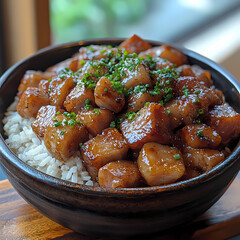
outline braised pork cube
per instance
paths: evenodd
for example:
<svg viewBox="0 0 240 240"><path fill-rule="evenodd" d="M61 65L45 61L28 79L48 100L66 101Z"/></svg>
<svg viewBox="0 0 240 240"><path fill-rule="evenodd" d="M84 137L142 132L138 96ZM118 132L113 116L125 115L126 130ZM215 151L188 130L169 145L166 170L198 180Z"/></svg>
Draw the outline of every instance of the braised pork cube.
<svg viewBox="0 0 240 240"><path fill-rule="evenodd" d="M151 88L153 84L153 82L150 77L149 72L149 70L142 64L140 64L136 62L137 61L136 59L134 60L130 58L125 60L125 67L123 67L123 69L125 76L122 80L122 84L124 84L125 88L128 89L133 88L140 84L144 85L148 84ZM136 66L133 69L132 65ZM135 63L132 62L134 62L135 60Z"/></svg>
<svg viewBox="0 0 240 240"><path fill-rule="evenodd" d="M170 125L173 130L182 124L186 125L190 124L198 117L199 113L199 109L198 105L194 101L194 99L183 96L172 100L166 104L165 108L170 120Z"/></svg>
<svg viewBox="0 0 240 240"><path fill-rule="evenodd" d="M110 162L119 160L126 159L128 148L126 141L116 128L108 128L103 131L101 135L98 135L87 142L81 147L81 152L84 162L85 166L93 180L97 179L99 169L105 165Z"/></svg>
<svg viewBox="0 0 240 240"><path fill-rule="evenodd" d="M205 82L202 82L197 79L197 78L190 76L186 76L182 77L179 77L176 82L176 88L180 96L181 95L185 95L185 96L189 94L195 93L197 98L197 96L198 94L206 89L210 89L208 88L210 87L206 86Z"/></svg>
<svg viewBox="0 0 240 240"><path fill-rule="evenodd" d="M77 80L73 77L66 73L61 74L57 77L52 79L52 80L49 85L49 97L51 105L53 105L63 107L63 103L70 92L77 82Z"/></svg>
<svg viewBox="0 0 240 240"><path fill-rule="evenodd" d="M216 105L222 104L223 100L216 90L214 89L199 89L195 91L199 91L191 94L186 90L188 89L183 90L183 95L172 100L168 102L165 106L165 107L170 119L172 128L174 129L182 124L187 125L188 125L194 122L198 117L202 118L204 116L208 113L209 107Z"/></svg>
<svg viewBox="0 0 240 240"><path fill-rule="evenodd" d="M120 49L125 50L129 53L139 53L141 52L149 49L153 47L149 44L149 43L138 36L134 34L133 36L127 39L120 44Z"/></svg>
<svg viewBox="0 0 240 240"><path fill-rule="evenodd" d="M190 76L195 77L195 75L192 70L191 66L189 65L183 64L185 65L179 66L176 70L178 73L179 71L179 76Z"/></svg>
<svg viewBox="0 0 240 240"><path fill-rule="evenodd" d="M113 47L109 45L109 46L104 45L98 46L100 45L92 45L85 47L81 47L79 50L79 60L100 60L100 59L109 57L109 55L113 55L117 53L118 51L118 49Z"/></svg>
<svg viewBox="0 0 240 240"><path fill-rule="evenodd" d="M186 126L177 132L177 136L179 137L179 141L181 145L185 146L189 146L193 148L201 148L199 149L206 148L215 149L220 145L221 141L221 137L215 130L208 126L204 124L191 124Z"/></svg>
<svg viewBox="0 0 240 240"><path fill-rule="evenodd" d="M65 108L68 112L74 112L76 113L86 106L86 104L89 106L94 107L95 105L94 93L92 89L87 88L83 82L79 81L76 85L67 96L66 99L63 104Z"/></svg>
<svg viewBox="0 0 240 240"><path fill-rule="evenodd" d="M94 109L88 110L84 110L84 109L79 112L78 113L76 119L77 119L83 123L86 127L88 131L92 136L96 136L96 135L101 133L104 129L109 127L111 122L114 120L114 116L113 112L107 109L104 109L96 108Z"/></svg>
<svg viewBox="0 0 240 240"><path fill-rule="evenodd" d="M95 60L93 61L89 61L82 63L84 64L79 74L82 76L82 80L83 82L87 82L91 81L91 82L95 83L99 80L99 76L102 76L106 74L107 72L106 68L103 67L100 63L100 61Z"/></svg>
<svg viewBox="0 0 240 240"><path fill-rule="evenodd" d="M32 130L36 133L39 138L43 138L47 127L49 126L53 126L54 124L53 118L54 118L56 114L61 112L62 113L64 112L60 107L48 105L46 106L42 106L39 110L36 117L35 121L31 124Z"/></svg>
<svg viewBox="0 0 240 240"><path fill-rule="evenodd" d="M69 58L54 65L48 68L47 68L46 72L47 72L51 73L50 72L58 74L64 69L68 69L72 71L72 72L76 72L79 68L79 61L77 56L76 56L72 58Z"/></svg>
<svg viewBox="0 0 240 240"><path fill-rule="evenodd" d="M223 100L223 96L222 92L214 88L209 88L209 87L204 81L200 81L197 78L188 76L189 77L179 77L177 81L176 82L176 88L178 92L179 95L185 95L187 98L189 95L193 95L190 97L194 98L195 96L194 102L197 102L200 108L201 108L206 112L207 112L209 107L212 106L222 104Z"/></svg>
<svg viewBox="0 0 240 240"><path fill-rule="evenodd" d="M199 103L198 104L200 108L201 109L202 109L204 113L204 117L206 115L209 110L209 108L216 105L220 105L223 103L222 92L216 89L212 88L208 89L209 88L206 88L202 90L204 91L200 91L200 92L195 99L195 103L198 99ZM195 94L194 94L192 95L197 95Z"/></svg>
<svg viewBox="0 0 240 240"><path fill-rule="evenodd" d="M38 87L39 84L42 79L47 80L52 78L52 77L56 75L52 73L43 72L39 71L28 70L30 71L26 71L26 72L21 80L21 82L18 88L18 96L20 99L22 95L25 90L29 87Z"/></svg>
<svg viewBox="0 0 240 240"><path fill-rule="evenodd" d="M202 69L200 66L194 65L192 66L191 67L193 72L196 78L200 80L198 81L205 82L206 86L208 86L209 87L213 85L213 83L211 79L211 75L210 71Z"/></svg>
<svg viewBox="0 0 240 240"><path fill-rule="evenodd" d="M79 144L87 141L89 137L88 131L84 125L75 119L74 115L67 113L62 114L57 114L53 120L54 124L47 127L44 136L44 141L45 145L48 150L52 155L52 156L61 161L66 161L77 152L79 148Z"/></svg>
<svg viewBox="0 0 240 240"><path fill-rule="evenodd" d="M99 169L98 176L98 182L100 186L100 187L121 188L128 188L135 187L139 186L141 178L141 175L138 169L138 167L134 162L123 160L118 160L120 161L116 161L108 163Z"/></svg>
<svg viewBox="0 0 240 240"><path fill-rule="evenodd" d="M118 91L119 90L115 88L112 82L105 77L102 77L97 83L94 92L94 96L96 105L100 107L108 109L116 113L120 112L124 106L125 104L125 99L124 94Z"/></svg>
<svg viewBox="0 0 240 240"><path fill-rule="evenodd" d="M155 68L158 69L163 69L168 68L172 69L174 66L175 65L166 59L164 59L160 57L154 57L152 58L156 63L156 64Z"/></svg>
<svg viewBox="0 0 240 240"><path fill-rule="evenodd" d="M163 46L155 47L154 47L139 54L139 57L145 57L148 55L152 56L152 57L156 56L166 59L177 66L179 66L187 63L187 58L183 52L178 49L175 48L167 45L161 45Z"/></svg>
<svg viewBox="0 0 240 240"><path fill-rule="evenodd" d="M177 68L178 73L179 71L180 76L191 76L197 78L200 83L201 81L202 85L209 87L213 85L213 83L211 79L211 75L209 71L205 70L204 70L200 67L196 65L191 66L189 65L183 65Z"/></svg>
<svg viewBox="0 0 240 240"><path fill-rule="evenodd" d="M50 91L49 87L51 80L51 79L47 80L41 80L39 83L38 87L40 90L41 91L45 93L45 94L49 96L49 91L50 93L49 89Z"/></svg>
<svg viewBox="0 0 240 240"><path fill-rule="evenodd" d="M49 105L49 101L48 96L37 88L33 87L28 87L24 92L21 97L19 102L18 103L17 108L17 112L24 118L31 118L31 117L35 118L37 115L39 109L43 106Z"/></svg>
<svg viewBox="0 0 240 240"><path fill-rule="evenodd" d="M157 95L152 95L148 92L138 92L140 93L135 93L130 96L128 100L128 105L127 112L136 112L140 110L146 103L153 102L157 102L161 100L162 99L162 95L161 94Z"/></svg>
<svg viewBox="0 0 240 240"><path fill-rule="evenodd" d="M209 112L207 116L207 124L217 131L218 133L222 138L222 144L226 145L227 144L231 142L233 140L239 137L240 133L240 114L236 112L233 108L226 103L218 106L214 106Z"/></svg>
<svg viewBox="0 0 240 240"><path fill-rule="evenodd" d="M170 144L171 134L172 136L169 126L169 118L163 106L159 104L155 103L150 103L149 105L144 107L137 113L127 113L128 118L123 121L120 126L121 131L128 144L130 148L134 149L138 149L140 150L143 145L147 142L154 141L158 142L162 144Z"/></svg>
<svg viewBox="0 0 240 240"><path fill-rule="evenodd" d="M185 168L181 152L177 148L159 144L154 142L150 142L143 145L141 150L137 161L140 173L146 181L150 186L156 186L173 183L183 176L185 172Z"/></svg>
<svg viewBox="0 0 240 240"><path fill-rule="evenodd" d="M212 168L224 160L224 154L221 152L217 150L213 149L194 149L190 147L187 147L182 150L184 161L185 165L204 172L211 170Z"/></svg>

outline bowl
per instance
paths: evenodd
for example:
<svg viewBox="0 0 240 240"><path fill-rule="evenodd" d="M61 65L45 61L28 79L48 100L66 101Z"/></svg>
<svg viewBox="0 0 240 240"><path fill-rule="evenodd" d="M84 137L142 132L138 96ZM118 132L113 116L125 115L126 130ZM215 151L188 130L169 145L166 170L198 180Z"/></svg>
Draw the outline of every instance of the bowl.
<svg viewBox="0 0 240 240"><path fill-rule="evenodd" d="M1 77L0 84L0 154L1 164L6 175L13 186L23 198L41 213L62 225L73 230L87 235L100 236L115 236L122 237L159 232L189 222L204 212L221 197L239 171L240 165L240 146L239 141L229 157L210 171L195 178L164 186L123 189L118 189L84 186L55 178L41 172L29 166L22 161L9 149L4 140L2 119L7 108L13 101L17 92L17 88L23 75L26 70L44 70L48 67L69 57L78 51L80 46L92 44L104 44L117 45L124 39L102 39L76 42L47 48L41 50L32 56L14 65ZM186 49L182 49L191 64L196 64L211 72L215 86L225 94L227 102L234 107L236 111L240 112L240 83L222 67L202 56ZM158 42L148 41L154 46L163 44Z"/></svg>

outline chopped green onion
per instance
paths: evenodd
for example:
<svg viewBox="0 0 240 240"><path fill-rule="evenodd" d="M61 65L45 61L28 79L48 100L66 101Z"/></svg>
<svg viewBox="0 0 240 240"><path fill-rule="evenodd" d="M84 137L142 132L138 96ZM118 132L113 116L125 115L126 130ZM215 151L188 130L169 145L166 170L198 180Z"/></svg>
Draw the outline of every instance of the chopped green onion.
<svg viewBox="0 0 240 240"><path fill-rule="evenodd" d="M176 154L175 156L174 154L174 159L179 160L181 158L180 154Z"/></svg>

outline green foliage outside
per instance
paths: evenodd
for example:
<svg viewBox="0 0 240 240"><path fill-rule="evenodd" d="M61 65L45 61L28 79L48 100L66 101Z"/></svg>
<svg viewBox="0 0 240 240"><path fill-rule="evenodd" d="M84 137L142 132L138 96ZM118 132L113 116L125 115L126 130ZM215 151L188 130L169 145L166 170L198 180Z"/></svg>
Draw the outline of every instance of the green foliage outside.
<svg viewBox="0 0 240 240"><path fill-rule="evenodd" d="M151 0L50 0L50 17L53 41L56 43L60 43L91 38L116 37L123 37L124 33L124 27L140 20L146 14L148 5Z"/></svg>

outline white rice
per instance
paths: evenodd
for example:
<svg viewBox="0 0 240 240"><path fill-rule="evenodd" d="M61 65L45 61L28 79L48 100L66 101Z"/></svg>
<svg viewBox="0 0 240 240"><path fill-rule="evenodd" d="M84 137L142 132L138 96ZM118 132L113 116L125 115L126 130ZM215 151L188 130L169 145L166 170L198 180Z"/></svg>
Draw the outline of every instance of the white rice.
<svg viewBox="0 0 240 240"><path fill-rule="evenodd" d="M67 162L60 161L53 157L51 155L46 148L43 141L38 138L31 128L31 124L34 119L24 119L18 114L16 110L16 106L18 102L18 97L15 100L8 109L3 120L5 135L9 137L5 140L10 149L23 161L27 164L35 168L40 171L57 178L70 181L76 183L92 186L97 185L92 180L85 168L81 159L79 155L72 156Z"/></svg>

